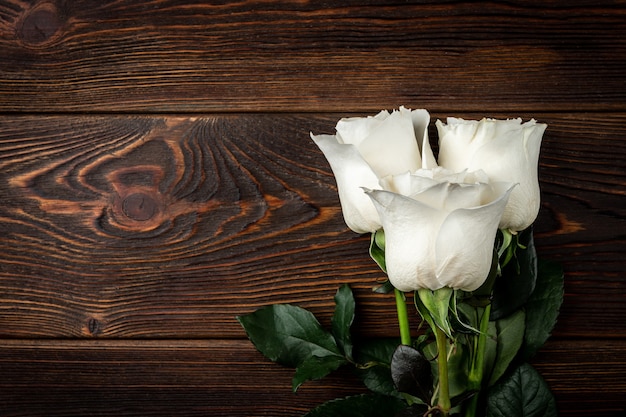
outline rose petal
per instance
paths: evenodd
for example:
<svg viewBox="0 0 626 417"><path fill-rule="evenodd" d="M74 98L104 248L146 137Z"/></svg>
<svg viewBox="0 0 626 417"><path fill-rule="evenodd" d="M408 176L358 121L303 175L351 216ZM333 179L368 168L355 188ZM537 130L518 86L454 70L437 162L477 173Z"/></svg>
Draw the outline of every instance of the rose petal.
<svg viewBox="0 0 626 417"><path fill-rule="evenodd" d="M349 228L357 233L374 232L381 227L378 213L371 200L363 191L362 187L374 189L379 188L378 178L354 146L337 143L335 136L329 135L311 135L311 137L325 155L330 165L336 180L344 219Z"/></svg>
<svg viewBox="0 0 626 417"><path fill-rule="evenodd" d="M366 138L357 147L363 157L370 165L379 178L407 171L413 171L419 168L421 164L421 158L418 144L415 136L412 118L409 111L395 111L381 123L370 131Z"/></svg>
<svg viewBox="0 0 626 417"><path fill-rule="evenodd" d="M437 268L436 273L438 281L451 288L472 291L480 287L486 279L491 268L495 236L501 216L510 194L512 187L509 183L499 183L490 190L493 195L498 196L494 201L493 197L487 205L469 208L460 208L451 212L443 222L437 236L436 248L435 248Z"/></svg>
<svg viewBox="0 0 626 417"><path fill-rule="evenodd" d="M379 211L385 234L385 259L388 277L394 287L402 291L412 291L420 288L439 289L443 285L435 278L435 261L434 242L433 238L444 218L445 214L410 198L386 191L373 191L367 192Z"/></svg>

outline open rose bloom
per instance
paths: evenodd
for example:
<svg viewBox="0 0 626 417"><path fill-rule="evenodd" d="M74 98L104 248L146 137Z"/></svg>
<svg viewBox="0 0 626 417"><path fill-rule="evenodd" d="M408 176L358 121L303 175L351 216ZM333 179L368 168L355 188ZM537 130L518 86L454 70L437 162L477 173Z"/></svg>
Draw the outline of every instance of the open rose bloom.
<svg viewBox="0 0 626 417"><path fill-rule="evenodd" d="M453 171L482 169L492 181L508 181L518 184L511 194L499 228L520 231L530 226L536 218L540 207L540 192L538 180L538 160L542 137L547 125L538 123L534 119L522 124L521 119L498 120L484 118L479 121L468 121L457 118L447 118L447 124L437 121L440 148L439 165Z"/></svg>
<svg viewBox="0 0 626 417"><path fill-rule="evenodd" d="M391 114L384 110L374 117L341 119L336 126L337 135L310 135L314 141L322 151L328 160L336 179L343 213L346 224L354 231L358 233L374 232L381 227L379 216L369 197L364 193L363 188L380 189L379 179L401 172L410 172L418 169L436 167L436 162L429 144L427 129L430 119L428 112L424 110L411 111L402 107Z"/></svg>
<svg viewBox="0 0 626 417"><path fill-rule="evenodd" d="M385 233L385 259L389 280L398 290L409 291L425 288L436 290L443 287L472 291L480 287L487 277L491 266L495 237L498 227L521 230L532 223L537 214L539 199L537 175L537 162L541 137L545 126L532 121L522 125L519 120L466 122L461 119L448 119L448 126L438 122L440 141L439 167L430 146L427 132L430 116L425 110L410 110L402 107L391 113L384 111L373 117L341 119L337 125L335 135L310 135L328 160L337 182L345 223L356 233L373 233L382 228Z"/></svg>
<svg viewBox="0 0 626 417"><path fill-rule="evenodd" d="M394 287L402 291L411 291L423 288L434 290L444 287L469 291L476 290L486 280L491 267L494 241L500 219L512 187L511 183L472 183L441 181L431 185L418 175L401 175L402 182L409 183L405 195L381 190L368 192L380 214L385 234L385 258L388 276ZM461 176L474 179L472 174Z"/></svg>

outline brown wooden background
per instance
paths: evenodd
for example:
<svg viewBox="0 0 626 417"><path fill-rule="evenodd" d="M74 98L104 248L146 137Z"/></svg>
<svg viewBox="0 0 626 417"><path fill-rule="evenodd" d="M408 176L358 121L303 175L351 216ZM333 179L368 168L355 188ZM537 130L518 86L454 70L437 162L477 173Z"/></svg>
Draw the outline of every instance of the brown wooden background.
<svg viewBox="0 0 626 417"><path fill-rule="evenodd" d="M547 123L540 163L543 204L535 229L540 256L562 263L566 272L565 301L554 336L533 361L553 389L562 416L620 416L626 408L626 3L622 1L392 2L384 1L200 1L0 0L0 416L296 416L327 399L363 392L362 385L347 372L304 385L296 396L289 391L292 371L266 361L247 340L234 317L270 303L295 303L312 310L328 326L336 288L346 281L354 287L358 303L357 334L364 336L396 336L393 299L369 292L381 275L367 255L368 238L355 235L344 226L329 165L308 136L309 132L331 133L340 116L373 114L402 105L430 110L433 118L532 117Z"/></svg>

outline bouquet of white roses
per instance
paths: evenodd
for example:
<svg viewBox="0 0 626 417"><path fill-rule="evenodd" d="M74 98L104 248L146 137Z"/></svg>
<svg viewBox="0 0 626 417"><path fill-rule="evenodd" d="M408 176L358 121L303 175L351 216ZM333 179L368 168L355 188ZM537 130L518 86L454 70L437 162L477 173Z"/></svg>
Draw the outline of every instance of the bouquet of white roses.
<svg viewBox="0 0 626 417"><path fill-rule="evenodd" d="M335 135L311 135L329 162L336 179L344 218L349 228L358 233L371 233L370 254L389 279L375 291L395 294L401 340L353 343L349 328L354 318L354 298L347 284L338 289L331 331L324 329L310 312L292 305L271 305L238 319L257 348L273 361L296 368L293 384L294 391L303 381L321 378L341 366L352 364L372 393L328 402L310 412L307 416L423 416L556 416L555 402L545 382L527 361L545 342L554 326L562 300L563 274L558 266L537 259L531 229L540 207L538 161L541 141L546 125L531 121L482 119L474 122L449 117L446 124L438 120L439 151L436 159L428 138L429 113L425 110L409 110L403 107L391 113L383 111L373 117L343 119L338 122ZM409 324L406 299L409 293L427 328L414 339Z"/></svg>

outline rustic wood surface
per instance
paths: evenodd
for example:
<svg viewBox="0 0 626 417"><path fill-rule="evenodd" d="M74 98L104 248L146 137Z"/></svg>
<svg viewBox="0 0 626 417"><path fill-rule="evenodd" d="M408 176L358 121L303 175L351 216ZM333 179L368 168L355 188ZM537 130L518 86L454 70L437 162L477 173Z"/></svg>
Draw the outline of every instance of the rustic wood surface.
<svg viewBox="0 0 626 417"><path fill-rule="evenodd" d="M261 1L218 2L153 0L145 1L50 0L38 2L0 1L0 40L2 85L0 89L0 110L13 112L54 111L106 112L307 111L372 111L415 102L429 109L443 111L531 110L536 111L622 110L626 97L623 85L626 12L623 1L570 1L538 0L481 4L456 1L392 5L386 0L333 2Z"/></svg>
<svg viewBox="0 0 626 417"><path fill-rule="evenodd" d="M363 392L361 384L346 371L303 386L297 395L291 393L292 371L266 361L247 340L235 317L271 303L293 303L310 309L328 326L336 288L345 281L353 286L358 304L356 331L362 337L396 336L393 299L370 292L382 276L367 254L368 237L355 235L343 223L332 172L308 133L332 133L337 119L350 115L367 115L401 106L430 109L432 118L531 117L548 124L540 160L542 207L534 229L540 257L562 263L566 273L564 305L552 338L533 361L553 390L562 416L620 416L626 408L626 2L610 1L469 3L456 1L389 5L387 1L302 2L62 1L0 1L0 416L297 416L327 399Z"/></svg>

